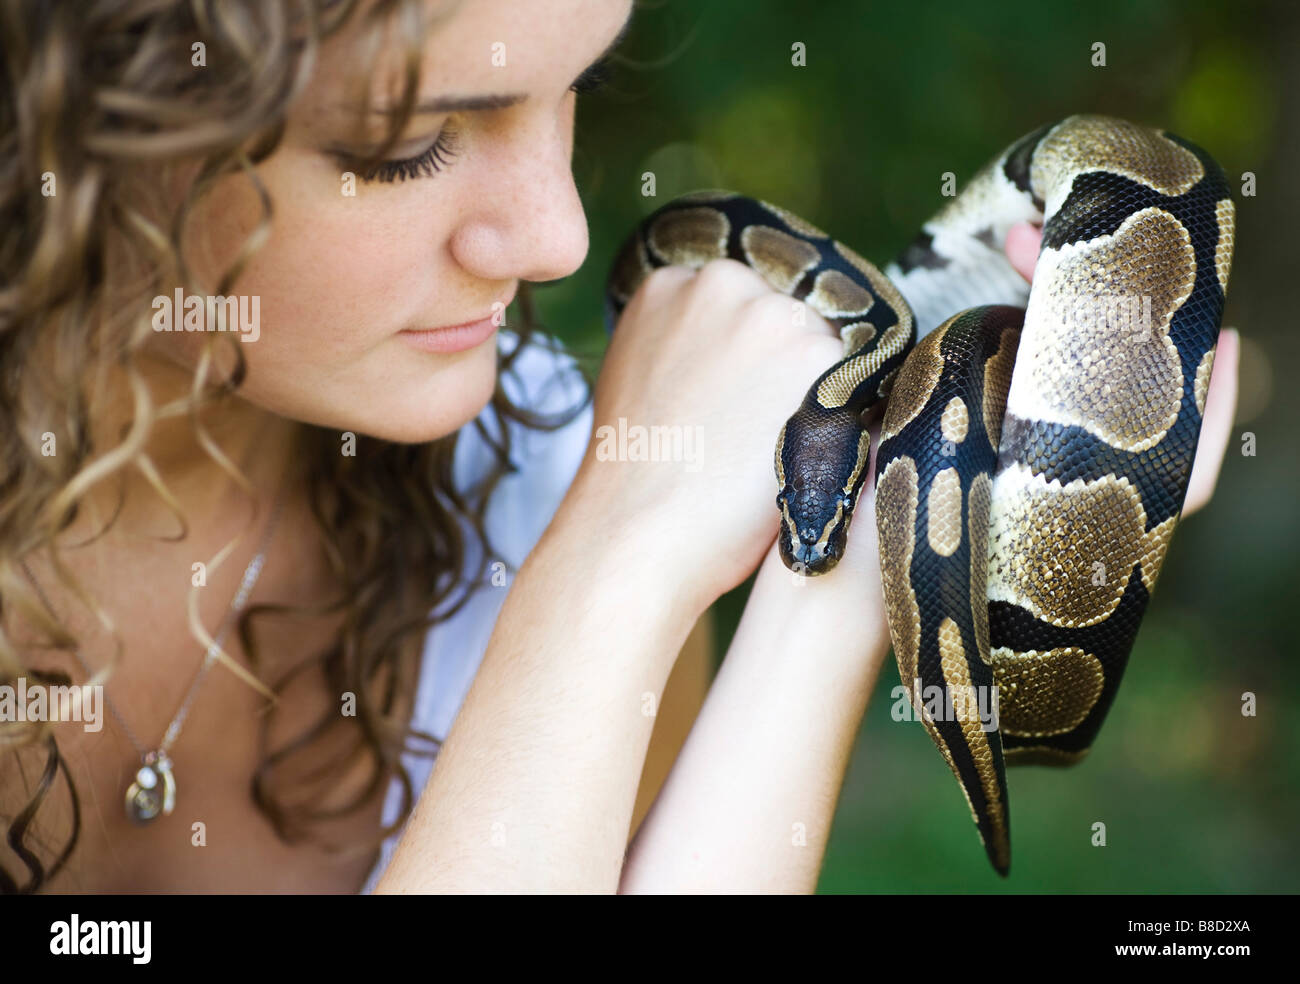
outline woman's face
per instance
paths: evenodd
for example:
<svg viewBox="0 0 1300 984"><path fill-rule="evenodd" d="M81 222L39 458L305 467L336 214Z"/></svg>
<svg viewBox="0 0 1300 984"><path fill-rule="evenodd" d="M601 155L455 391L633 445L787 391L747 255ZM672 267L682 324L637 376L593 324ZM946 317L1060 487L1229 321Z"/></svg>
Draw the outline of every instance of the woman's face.
<svg viewBox="0 0 1300 984"><path fill-rule="evenodd" d="M631 0L464 0L432 28L424 45L416 113L385 160L412 159L409 164L385 164L369 182L363 180L355 127L356 79L367 77L355 23L324 46L309 86L295 105L277 152L257 169L274 206L269 238L231 289L236 295L258 299L258 336L241 344L249 372L240 394L258 406L293 419L403 442L423 442L450 433L472 419L491 397L496 375L496 331L414 334L489 318L512 300L520 280L545 281L565 277L580 267L588 247L585 215L570 171L577 79L613 42L630 14ZM215 188L190 224L186 249L210 290L261 219L260 199L248 179L234 176ZM368 97L370 147L377 146L384 127L382 112L399 94L405 44L395 38L382 49ZM192 361L195 335L156 333L155 344L182 346ZM446 100L469 101L460 108L443 108Z"/></svg>

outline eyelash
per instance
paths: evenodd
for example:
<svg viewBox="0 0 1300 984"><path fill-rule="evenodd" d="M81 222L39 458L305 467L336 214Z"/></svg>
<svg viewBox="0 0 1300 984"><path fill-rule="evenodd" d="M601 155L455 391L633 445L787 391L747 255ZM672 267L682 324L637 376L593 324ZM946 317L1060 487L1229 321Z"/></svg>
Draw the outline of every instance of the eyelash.
<svg viewBox="0 0 1300 984"><path fill-rule="evenodd" d="M455 155L454 144L454 132L445 126L428 149L413 157L403 159L384 161L376 165L373 172L362 180L387 182L402 181L423 176L431 176L450 164Z"/></svg>
<svg viewBox="0 0 1300 984"><path fill-rule="evenodd" d="M590 94L603 88L609 82L612 72L609 57L602 57L582 73L570 88L575 92L581 94Z"/></svg>
<svg viewBox="0 0 1300 984"><path fill-rule="evenodd" d="M430 148L418 155L409 158L380 162L371 174L362 180L368 181L393 182L431 175L448 167L455 156L453 132L445 127ZM611 66L608 58L601 58L582 73L569 89L577 94L591 94L605 87L611 76Z"/></svg>

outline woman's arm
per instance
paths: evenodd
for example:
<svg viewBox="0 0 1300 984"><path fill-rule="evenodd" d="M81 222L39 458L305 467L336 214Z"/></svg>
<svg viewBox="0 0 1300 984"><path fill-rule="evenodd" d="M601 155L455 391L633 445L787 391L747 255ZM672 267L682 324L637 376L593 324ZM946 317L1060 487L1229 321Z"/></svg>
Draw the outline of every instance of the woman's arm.
<svg viewBox="0 0 1300 984"><path fill-rule="evenodd" d="M653 274L625 310L602 367L595 394L595 438L558 512L514 580L479 670L377 891L615 891L619 883L637 788L654 719L646 709L659 699L683 642L709 603L751 574L775 536L777 514L771 506L772 439L808 382L833 361L840 347L821 318L796 318L789 299L775 294L753 270L726 259L695 273L671 266ZM690 460L636 460L600 444L604 428L692 428Z"/></svg>
<svg viewBox="0 0 1300 984"><path fill-rule="evenodd" d="M653 716L653 728L638 787L628 839L639 829L657 798L690 733L707 697L719 663L716 647L715 619L711 608L697 621L679 653L658 703L644 702L642 712Z"/></svg>
<svg viewBox="0 0 1300 984"><path fill-rule="evenodd" d="M767 553L735 635L697 721L663 789L629 849L619 892L812 892L815 888L838 796L866 706L890 646L878 572L873 483L867 483L843 560L829 575L803 579L785 569L775 545Z"/></svg>
<svg viewBox="0 0 1300 984"><path fill-rule="evenodd" d="M622 864L637 788L654 718L643 713L643 695L662 692L677 654L702 609L677 593L670 559L632 528L601 527L599 510L579 496L569 498L517 574L480 667L391 863L377 886L376 892L614 891Z"/></svg>

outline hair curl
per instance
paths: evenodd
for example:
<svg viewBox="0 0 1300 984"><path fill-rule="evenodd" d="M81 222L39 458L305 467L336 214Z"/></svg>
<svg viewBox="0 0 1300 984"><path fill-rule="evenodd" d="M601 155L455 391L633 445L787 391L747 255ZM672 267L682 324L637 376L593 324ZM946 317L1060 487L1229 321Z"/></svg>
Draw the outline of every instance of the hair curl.
<svg viewBox="0 0 1300 984"><path fill-rule="evenodd" d="M70 527L87 492L138 467L187 533L184 517L143 450L156 420L188 415L200 446L247 490L252 488L203 426L198 413L236 395L246 371L237 341L208 332L188 398L156 406L136 362L151 333L147 299L175 284L202 295L180 247L190 213L215 181L242 172L262 196L263 220L212 292L224 296L266 236L273 207L253 168L276 150L291 104L310 76L319 44L355 15L357 0L0 0L0 480L0 615L17 612L57 651L74 652L78 641L39 601L21 568L24 556L46 556L64 589L112 631L116 657L89 682L100 683L125 648L111 621L61 562L56 536ZM341 597L306 609L252 604L237 621L240 638L256 670L259 666L253 621L289 612L341 615L342 628L327 650L295 669L319 668L331 691L357 694L356 717L328 712L286 746L270 748L268 714L261 732L263 760L250 785L254 803L287 842L315 839L318 825L372 803L395 774L405 794L398 823L379 830L363 849L371 850L409 815L415 791L400 758L405 751L436 755L438 738L412 730L396 709L429 627L460 609L493 553L484 525L489 496L510 467L510 422L550 430L569 422L586 401L557 415L539 415L511 402L500 381L535 333L536 319L527 285L520 284L520 342L502 358L490 406L498 436L495 467L475 489L457 489L451 470L458 433L425 444L405 445L359 436L355 456L341 456L338 432L302 425L304 478ZM0 742L22 780L24 805L0 823L25 872L0 872L0 892L35 892L65 866L77 843L81 819L76 790L49 722L0 725ZM425 29L418 0L380 0L364 13L371 34L397 23L408 45L400 109L368 167L388 153L413 109ZM62 773L69 795L72 829L56 844L33 833L33 820ZM326 808L321 775L333 775L360 754L369 759L372 780L343 807ZM67 685L64 675L33 668L5 629L0 627L0 685L27 678ZM294 795L280 779L296 755L337 745L309 795ZM114 447L95 447L90 426L110 398L127 423ZM146 201L158 175L184 174L182 204L159 211ZM105 367L119 367L129 382L129 407L102 387ZM463 522L483 546L477 577L458 579L468 557ZM191 45L198 38L222 72L194 72ZM233 343L235 367L225 375L216 372L215 346ZM42 762L39 778L31 784L20 766L28 754ZM60 453L47 457L40 445L50 432ZM126 269L147 271L141 282L122 283ZM205 642L204 630L191 615L190 632ZM57 180L57 195L41 194L48 180ZM271 685L278 694L291 682L288 676Z"/></svg>

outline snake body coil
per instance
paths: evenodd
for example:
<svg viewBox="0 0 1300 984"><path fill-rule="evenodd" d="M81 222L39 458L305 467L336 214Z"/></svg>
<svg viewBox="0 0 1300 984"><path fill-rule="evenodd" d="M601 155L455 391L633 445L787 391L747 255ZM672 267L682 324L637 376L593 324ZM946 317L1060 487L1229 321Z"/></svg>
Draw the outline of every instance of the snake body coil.
<svg viewBox="0 0 1300 984"><path fill-rule="evenodd" d="M641 222L615 261L606 290L610 325L651 268L669 264L700 265L724 256L748 263L774 287L821 313L843 338L845 357L820 376L777 439L781 555L789 567L807 574L825 573L839 560L867 468L869 440L863 419L887 397L877 461L876 511L884 593L898 668L914 709L961 784L991 862L1002 875L1010 869L1010 843L1005 764L1075 764L1087 753L1111 705L1183 504L1204 408L1232 255L1234 209L1222 171L1205 152L1172 134L1101 116L1075 116L1027 135L981 170L883 274L854 252L783 209L730 193L707 192L676 199ZM1031 291L1002 254L1007 230L1021 220L1043 223L1043 239Z"/></svg>

